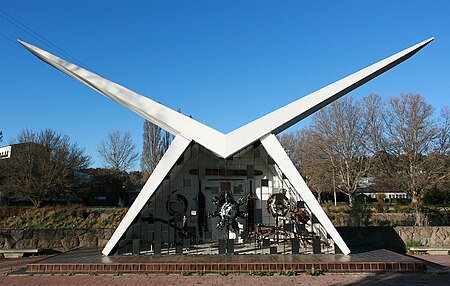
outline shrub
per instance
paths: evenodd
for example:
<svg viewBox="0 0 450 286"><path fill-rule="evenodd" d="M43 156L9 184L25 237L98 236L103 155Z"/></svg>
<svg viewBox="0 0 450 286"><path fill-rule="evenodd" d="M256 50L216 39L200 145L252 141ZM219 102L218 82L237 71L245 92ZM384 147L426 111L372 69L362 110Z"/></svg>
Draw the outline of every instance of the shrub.
<svg viewBox="0 0 450 286"><path fill-rule="evenodd" d="M347 210L348 215L349 213L349 218L348 225L351 226L368 226L370 223L370 219L372 215L372 211L370 207L368 205L366 201L366 197L364 196L358 196L357 198L356 196L353 205L348 207Z"/></svg>
<svg viewBox="0 0 450 286"><path fill-rule="evenodd" d="M410 239L412 240L407 240L405 243L406 252L409 253L410 253L410 248L412 247L416 247L423 246L423 245L420 241L414 240Z"/></svg>
<svg viewBox="0 0 450 286"><path fill-rule="evenodd" d="M300 275L300 272L295 270L291 268L291 269L281 273L282 275L287 276L295 276Z"/></svg>
<svg viewBox="0 0 450 286"><path fill-rule="evenodd" d="M313 268L315 267L311 267L311 269L305 273L312 276L315 276L324 275L324 274L323 270L319 268L320 269Z"/></svg>

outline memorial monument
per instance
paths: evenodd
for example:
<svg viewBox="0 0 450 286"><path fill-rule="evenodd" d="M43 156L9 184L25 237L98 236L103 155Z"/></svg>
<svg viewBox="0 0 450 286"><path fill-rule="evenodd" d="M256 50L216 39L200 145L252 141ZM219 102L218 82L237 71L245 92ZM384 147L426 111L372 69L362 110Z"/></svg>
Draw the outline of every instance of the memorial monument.
<svg viewBox="0 0 450 286"><path fill-rule="evenodd" d="M434 39L430 38L295 101L227 134L222 133L180 113L25 42L18 41L40 59L143 117L174 135L174 140L151 175L127 213L102 251L103 255L120 254L243 254L351 253L349 249L323 210L277 139L276 135L337 99L407 59Z"/></svg>

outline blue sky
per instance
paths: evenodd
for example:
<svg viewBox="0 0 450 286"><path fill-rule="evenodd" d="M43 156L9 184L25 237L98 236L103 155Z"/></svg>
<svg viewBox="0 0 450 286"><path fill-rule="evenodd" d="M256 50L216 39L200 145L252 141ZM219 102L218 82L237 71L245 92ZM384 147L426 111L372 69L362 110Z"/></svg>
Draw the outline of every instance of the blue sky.
<svg viewBox="0 0 450 286"><path fill-rule="evenodd" d="M349 94L357 98L376 92L386 99L404 93L420 93L438 110L445 105L450 105L450 1L160 1L0 1L0 57L0 128L5 136L2 145L6 145L25 128L36 131L49 128L68 135L91 155L94 162L93 167L100 167L96 152L97 145L113 130L130 131L139 151L142 149L142 118L38 60L14 41L19 38L73 62L71 58L29 35L7 21L4 12L18 20L91 70L113 81L193 117L201 122L226 133L324 86L412 45L433 36L436 40L412 58ZM304 127L304 122L294 126L290 130Z"/></svg>

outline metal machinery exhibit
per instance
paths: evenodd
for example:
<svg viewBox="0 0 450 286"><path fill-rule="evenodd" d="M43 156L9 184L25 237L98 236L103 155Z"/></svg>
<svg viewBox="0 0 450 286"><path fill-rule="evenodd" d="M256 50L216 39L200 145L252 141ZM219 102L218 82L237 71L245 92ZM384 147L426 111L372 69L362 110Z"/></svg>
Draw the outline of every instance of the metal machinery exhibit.
<svg viewBox="0 0 450 286"><path fill-rule="evenodd" d="M340 236L291 161L275 135L279 133L344 95L407 59L434 39L430 38L308 95L227 134L219 132L193 119L27 43L20 41L28 50L42 60L120 104L174 135L174 140L151 175L131 207L102 251L103 255L218 254L295 254L338 253L349 254L350 250Z"/></svg>

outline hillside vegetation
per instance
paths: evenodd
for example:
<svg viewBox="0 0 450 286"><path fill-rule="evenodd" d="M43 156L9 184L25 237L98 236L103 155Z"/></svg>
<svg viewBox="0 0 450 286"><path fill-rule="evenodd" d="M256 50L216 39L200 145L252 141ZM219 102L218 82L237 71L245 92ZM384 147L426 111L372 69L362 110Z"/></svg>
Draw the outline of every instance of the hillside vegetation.
<svg viewBox="0 0 450 286"><path fill-rule="evenodd" d="M0 228L7 228L26 229L30 228L37 229L78 228L116 228L127 211L127 208L100 208L78 206L60 206L36 208L30 207L6 206L0 207Z"/></svg>

